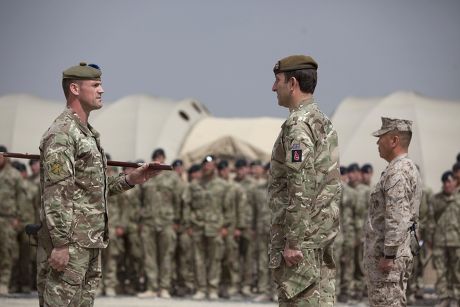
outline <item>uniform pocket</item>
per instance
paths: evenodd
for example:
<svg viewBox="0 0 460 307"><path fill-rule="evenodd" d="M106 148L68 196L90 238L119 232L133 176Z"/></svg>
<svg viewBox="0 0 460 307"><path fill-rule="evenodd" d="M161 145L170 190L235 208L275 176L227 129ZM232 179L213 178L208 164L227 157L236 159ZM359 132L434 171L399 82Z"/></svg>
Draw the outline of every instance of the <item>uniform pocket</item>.
<svg viewBox="0 0 460 307"><path fill-rule="evenodd" d="M68 267L67 266L63 272L62 271L61 280L72 286L78 286L82 284L83 279L83 275L79 272Z"/></svg>

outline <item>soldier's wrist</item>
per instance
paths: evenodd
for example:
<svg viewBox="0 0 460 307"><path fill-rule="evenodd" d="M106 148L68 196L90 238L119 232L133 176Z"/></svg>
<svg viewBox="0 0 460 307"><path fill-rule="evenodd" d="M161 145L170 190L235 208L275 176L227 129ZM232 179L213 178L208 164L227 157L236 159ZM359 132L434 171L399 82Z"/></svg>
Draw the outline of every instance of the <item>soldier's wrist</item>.
<svg viewBox="0 0 460 307"><path fill-rule="evenodd" d="M125 182L129 187L134 188L135 185L130 184L127 177L129 176L127 175L125 175L124 178Z"/></svg>

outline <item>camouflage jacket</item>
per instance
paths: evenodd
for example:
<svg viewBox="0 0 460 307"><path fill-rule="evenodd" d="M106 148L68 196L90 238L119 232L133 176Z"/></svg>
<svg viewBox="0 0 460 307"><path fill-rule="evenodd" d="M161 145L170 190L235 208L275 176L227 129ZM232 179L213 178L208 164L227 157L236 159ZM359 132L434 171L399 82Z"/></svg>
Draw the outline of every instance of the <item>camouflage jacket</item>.
<svg viewBox="0 0 460 307"><path fill-rule="evenodd" d="M203 178L198 181L193 181L189 184L184 192L184 204L190 209L189 214L188 225L192 227L195 232L203 233L206 236L217 236L224 223L223 208L228 206L223 202L226 200L227 184L222 178L214 177L208 180Z"/></svg>
<svg viewBox="0 0 460 307"><path fill-rule="evenodd" d="M422 190L421 178L417 169L413 161L407 157L406 153L393 159L388 165L382 174L379 181L372 191L370 198L370 204L367 221L365 227L365 257L400 256L411 256L410 247L410 238L409 227L418 220L418 214Z"/></svg>
<svg viewBox="0 0 460 307"><path fill-rule="evenodd" d="M24 189L22 184L22 180L20 173L7 162L6 161L4 167L0 171L0 217L9 218L17 218L20 212L20 208L21 204L25 202L25 196Z"/></svg>
<svg viewBox="0 0 460 307"><path fill-rule="evenodd" d="M83 247L90 248L105 248L108 243L108 223L107 200L108 195L115 194L131 188L126 182L124 176L106 177L107 160L100 144L99 135L90 125L84 125L73 111L67 107L56 119L48 130L43 136L40 145L40 157L41 187L43 194L41 205L41 220L49 236L53 246L58 247L72 243L76 243Z"/></svg>
<svg viewBox="0 0 460 307"><path fill-rule="evenodd" d="M281 261L280 252L286 244L292 249L311 249L322 248L333 241L339 230L339 204L342 190L339 171L339 156L337 135L329 119L321 111L311 98L291 112L288 118L285 122L273 148L271 162L268 190L269 205L272 213L270 236L270 268L278 267Z"/></svg>
<svg viewBox="0 0 460 307"><path fill-rule="evenodd" d="M228 185L224 203L223 204L224 227L228 228L232 231L236 228L244 228L245 220L243 214L239 214L239 208L246 208L246 203L247 201L246 194L239 184L232 182L226 181L223 179L226 183Z"/></svg>
<svg viewBox="0 0 460 307"><path fill-rule="evenodd" d="M246 202L240 203L237 209L237 216L238 224L240 229L247 230L247 232L243 232L243 236L249 236L249 230L255 230L256 225L255 224L255 190L256 188L255 183L250 177L246 177L242 180L237 180L235 177L235 183L239 185L246 195Z"/></svg>
<svg viewBox="0 0 460 307"><path fill-rule="evenodd" d="M256 182L254 193L255 211L255 223L256 227L255 227L257 235L267 235L270 230L271 214L270 209L268 205L267 192L267 188L268 182L265 180L260 180Z"/></svg>
<svg viewBox="0 0 460 307"><path fill-rule="evenodd" d="M155 227L158 231L167 226L171 226L174 222L178 222L180 218L181 196L183 189L183 183L179 176L174 172L164 172L152 178L144 184L144 206L142 218L143 224Z"/></svg>
<svg viewBox="0 0 460 307"><path fill-rule="evenodd" d="M357 239L356 235L356 220L359 218L357 210L357 206L358 198L357 191L352 188L347 184L343 182L343 191L340 204L341 229L343 236L343 245L350 247L355 245Z"/></svg>
<svg viewBox="0 0 460 307"><path fill-rule="evenodd" d="M460 247L460 194L447 195L441 192L434 195L430 200L434 213L434 217L436 224L434 234L433 245L436 247Z"/></svg>

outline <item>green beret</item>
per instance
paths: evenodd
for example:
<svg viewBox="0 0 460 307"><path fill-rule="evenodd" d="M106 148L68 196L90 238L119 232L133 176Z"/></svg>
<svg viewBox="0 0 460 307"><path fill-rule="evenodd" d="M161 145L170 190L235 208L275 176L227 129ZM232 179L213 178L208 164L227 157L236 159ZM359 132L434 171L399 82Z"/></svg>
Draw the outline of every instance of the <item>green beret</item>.
<svg viewBox="0 0 460 307"><path fill-rule="evenodd" d="M278 61L275 66L273 70L275 74L282 72L285 72L306 69L313 69L317 70L318 66L317 62L313 58L309 56L299 55L292 55L294 56L289 56Z"/></svg>
<svg viewBox="0 0 460 307"><path fill-rule="evenodd" d="M101 78L102 73L98 65L92 64L88 64L84 62L81 62L78 66L73 66L63 71L63 79L69 79L92 80L100 80Z"/></svg>
<svg viewBox="0 0 460 307"><path fill-rule="evenodd" d="M381 117L382 122L382 126L379 130L372 133L373 136L378 137L387 133L394 130L401 131L408 131L408 132L412 131L412 121L403 119L396 119L384 117Z"/></svg>

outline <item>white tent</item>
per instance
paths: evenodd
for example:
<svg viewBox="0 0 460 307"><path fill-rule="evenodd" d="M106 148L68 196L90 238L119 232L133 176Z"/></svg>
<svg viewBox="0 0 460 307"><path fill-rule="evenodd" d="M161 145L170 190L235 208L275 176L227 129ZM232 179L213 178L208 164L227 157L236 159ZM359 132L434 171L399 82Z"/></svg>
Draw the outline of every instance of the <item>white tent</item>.
<svg viewBox="0 0 460 307"><path fill-rule="evenodd" d="M243 150L235 151L235 155L245 156L249 158L257 156L260 159L268 161L274 143L281 129L284 119L263 117L259 118L231 118L227 119L221 118L208 117L197 123L187 137L180 152L181 157L186 157L199 148L205 147L212 148L214 143L220 142L223 138L230 137L238 141L244 142L248 145L266 154L264 155L254 152L250 155L248 151Z"/></svg>
<svg viewBox="0 0 460 307"><path fill-rule="evenodd" d="M397 92L386 97L380 98L347 98L337 108L332 120L339 136L340 159L343 166L355 162L362 164L368 162L374 166L374 182L388 163L379 157L376 143L377 139L370 134L381 127L381 117L388 117L409 119L413 121L413 138L409 150L409 154L420 167L425 184L436 191L440 189L440 177L443 172L450 169L455 161L455 157L460 150L459 138L460 134L460 102L443 100L425 97L412 92Z"/></svg>

